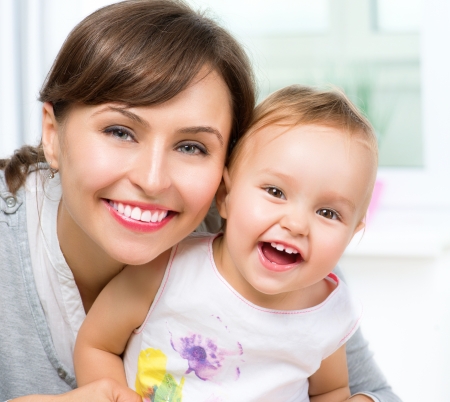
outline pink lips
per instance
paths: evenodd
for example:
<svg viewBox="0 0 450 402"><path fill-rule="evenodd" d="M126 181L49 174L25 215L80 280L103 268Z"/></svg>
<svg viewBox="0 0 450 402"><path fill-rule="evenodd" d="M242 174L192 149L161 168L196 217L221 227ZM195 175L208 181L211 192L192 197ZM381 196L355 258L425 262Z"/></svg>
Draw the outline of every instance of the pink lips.
<svg viewBox="0 0 450 402"><path fill-rule="evenodd" d="M136 220L132 218L120 213L110 204L109 200L104 199L103 201L105 206L110 213L117 222L129 230L137 232L152 232L160 230L163 227L177 214L169 212L165 218L160 221L154 222L145 222L140 220Z"/></svg>
<svg viewBox="0 0 450 402"><path fill-rule="evenodd" d="M265 268L271 271L276 272L283 272L288 271L298 266L303 260L300 254L281 256L276 257L270 251L269 247L273 247L269 243L259 242L258 245L258 253L260 261Z"/></svg>

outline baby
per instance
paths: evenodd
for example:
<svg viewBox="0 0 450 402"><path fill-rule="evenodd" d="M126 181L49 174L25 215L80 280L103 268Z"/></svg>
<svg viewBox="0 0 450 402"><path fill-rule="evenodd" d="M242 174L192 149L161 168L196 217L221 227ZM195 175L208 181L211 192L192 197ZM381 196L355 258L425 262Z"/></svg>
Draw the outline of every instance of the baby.
<svg viewBox="0 0 450 402"><path fill-rule="evenodd" d="M350 397L344 344L358 328L362 307L353 302L345 285L332 271L353 236L364 227L364 218L369 204L377 170L377 143L372 127L343 94L337 91L323 91L301 86L290 86L274 93L257 107L251 128L237 144L224 171L222 182L216 197L218 211L225 222L224 234L194 234L144 266L128 266L107 285L90 311L79 333L75 350L75 367L79 386L103 377L111 377L130 386L147 401L243 401L343 401Z"/></svg>

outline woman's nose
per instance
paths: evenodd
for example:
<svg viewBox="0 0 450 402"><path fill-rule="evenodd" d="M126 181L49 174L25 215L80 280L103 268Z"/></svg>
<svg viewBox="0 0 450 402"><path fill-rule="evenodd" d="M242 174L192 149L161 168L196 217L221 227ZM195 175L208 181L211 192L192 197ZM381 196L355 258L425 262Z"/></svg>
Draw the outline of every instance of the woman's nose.
<svg viewBox="0 0 450 402"><path fill-rule="evenodd" d="M171 184L170 167L169 169L168 157L163 150L155 153L153 149L152 152L144 152L139 157L137 163L134 164L132 178L133 184L139 187L149 196L156 196L169 188Z"/></svg>

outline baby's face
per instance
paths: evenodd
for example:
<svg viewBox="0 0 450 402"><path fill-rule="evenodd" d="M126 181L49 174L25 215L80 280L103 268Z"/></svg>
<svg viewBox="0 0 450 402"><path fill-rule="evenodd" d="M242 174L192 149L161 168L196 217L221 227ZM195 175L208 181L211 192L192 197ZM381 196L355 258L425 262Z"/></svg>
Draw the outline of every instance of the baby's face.
<svg viewBox="0 0 450 402"><path fill-rule="evenodd" d="M362 134L351 137L337 129L315 125L289 127L272 125L261 130L248 140L247 149L229 176L226 171L225 177L228 193L218 207L222 215L227 219L225 241L227 251L235 269L236 281L240 276L249 286L248 291L273 295L304 288L316 283L328 275L335 266L355 233L363 227L362 221L369 201L376 172L376 156L364 140ZM240 291L251 297L241 286Z"/></svg>

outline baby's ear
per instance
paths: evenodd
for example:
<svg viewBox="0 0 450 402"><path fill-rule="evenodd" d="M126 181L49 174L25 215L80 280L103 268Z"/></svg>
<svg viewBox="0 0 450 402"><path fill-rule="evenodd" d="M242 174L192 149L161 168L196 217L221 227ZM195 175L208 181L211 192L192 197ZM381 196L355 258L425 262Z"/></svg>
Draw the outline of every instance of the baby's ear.
<svg viewBox="0 0 450 402"><path fill-rule="evenodd" d="M217 209L220 215L223 219L227 219L227 215L226 200L229 192L230 184L230 179L227 167L225 167L223 172L223 176L220 184L216 194L216 203Z"/></svg>
<svg viewBox="0 0 450 402"><path fill-rule="evenodd" d="M365 218L359 222L354 231L353 235L354 235L358 232L364 228L365 228Z"/></svg>

